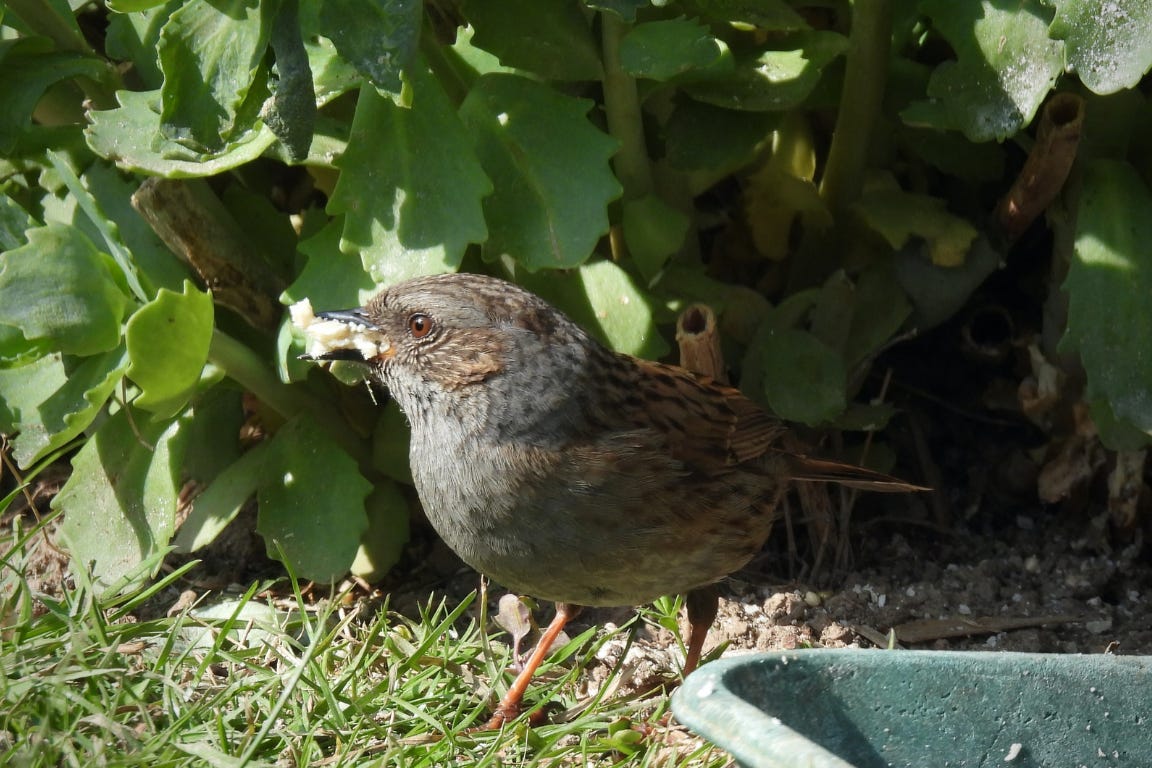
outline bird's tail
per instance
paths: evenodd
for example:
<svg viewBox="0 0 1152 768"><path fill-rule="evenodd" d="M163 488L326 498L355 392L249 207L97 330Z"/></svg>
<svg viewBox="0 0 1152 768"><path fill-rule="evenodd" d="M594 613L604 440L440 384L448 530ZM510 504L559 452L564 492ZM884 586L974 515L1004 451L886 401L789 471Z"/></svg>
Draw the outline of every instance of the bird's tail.
<svg viewBox="0 0 1152 768"><path fill-rule="evenodd" d="M913 484L885 474L854 465L802 456L792 456L791 461L791 478L796 481L811 482L830 482L861 490L876 492L908 492L932 490L929 488Z"/></svg>

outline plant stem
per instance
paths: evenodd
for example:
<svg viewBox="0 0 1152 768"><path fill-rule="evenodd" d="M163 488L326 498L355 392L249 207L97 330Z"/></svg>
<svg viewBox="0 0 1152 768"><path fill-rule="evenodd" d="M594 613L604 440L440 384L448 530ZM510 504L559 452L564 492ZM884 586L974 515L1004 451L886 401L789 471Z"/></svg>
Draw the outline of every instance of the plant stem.
<svg viewBox="0 0 1152 768"><path fill-rule="evenodd" d="M321 426L354 458L364 467L370 464L370 453L366 445L358 439L332 404L311 396L299 387L282 382L251 349L222 331L214 329L208 359L231 378L287 420L304 411L310 412Z"/></svg>
<svg viewBox="0 0 1152 768"><path fill-rule="evenodd" d="M604 70L603 84L605 109L609 132L621 145L613 160L616 174L623 187L623 199L628 200L642 198L653 191L653 179L644 135L641 108L635 80L622 69L619 57L620 43L631 26L611 12L600 13L602 28L602 55Z"/></svg>
<svg viewBox="0 0 1152 768"><path fill-rule="evenodd" d="M846 71L838 117L820 193L834 216L857 200L862 190L871 134L880 113L886 82L891 41L891 0L854 0L850 44L846 59Z"/></svg>

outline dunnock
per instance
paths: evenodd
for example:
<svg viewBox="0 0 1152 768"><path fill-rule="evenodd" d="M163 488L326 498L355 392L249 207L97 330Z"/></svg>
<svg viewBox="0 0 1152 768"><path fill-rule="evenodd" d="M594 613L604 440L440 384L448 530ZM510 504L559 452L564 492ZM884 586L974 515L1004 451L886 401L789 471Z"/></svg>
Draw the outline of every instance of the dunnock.
<svg viewBox="0 0 1152 768"><path fill-rule="evenodd" d="M832 481L877 490L910 490L914 487L867 470L796 455L780 447L788 428L738 391L676 367L611 352L547 302L509 282L480 275L452 274L414 279L389 288L358 309L312 314L309 306L294 307L294 319L309 337L308 354L315 359L351 359L365 362L407 415L412 427L410 458L413 479L427 516L447 544L469 565L511 590L558 602L557 614L488 725L494 728L517 714L528 681L565 624L583 606L637 605L667 594L687 593L691 632L685 674L697 665L705 635L716 614L714 583L745 565L763 546L772 525L775 507L791 481Z"/></svg>

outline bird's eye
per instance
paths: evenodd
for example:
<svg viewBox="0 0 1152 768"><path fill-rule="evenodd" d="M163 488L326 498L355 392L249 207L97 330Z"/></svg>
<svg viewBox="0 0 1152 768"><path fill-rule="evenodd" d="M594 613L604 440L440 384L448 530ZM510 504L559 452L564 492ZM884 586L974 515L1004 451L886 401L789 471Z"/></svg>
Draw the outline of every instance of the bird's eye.
<svg viewBox="0 0 1152 768"><path fill-rule="evenodd" d="M427 336L432 329L434 324L432 318L425 314L419 313L414 313L408 319L408 328L412 338L419 339Z"/></svg>

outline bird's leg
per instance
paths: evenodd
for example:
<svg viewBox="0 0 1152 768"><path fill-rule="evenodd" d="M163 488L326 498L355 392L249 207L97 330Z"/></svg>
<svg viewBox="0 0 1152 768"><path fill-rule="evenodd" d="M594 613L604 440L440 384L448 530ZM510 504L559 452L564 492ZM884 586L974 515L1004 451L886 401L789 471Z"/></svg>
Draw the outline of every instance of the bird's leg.
<svg viewBox="0 0 1152 768"><path fill-rule="evenodd" d="M556 639L569 621L575 618L581 612L581 606L564 603L556 603L556 616L543 631L537 644L521 670L514 680L508 691L498 704L491 718L482 730L496 730L519 715L521 710L521 701L535 672L543 662Z"/></svg>
<svg viewBox="0 0 1152 768"><path fill-rule="evenodd" d="M683 675L688 675L698 666L707 634L717 615L719 597L715 586L710 585L687 592L686 607L690 630L687 642L686 658L683 668Z"/></svg>

